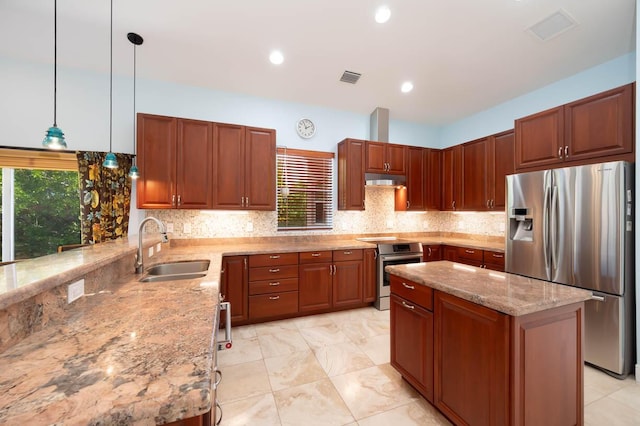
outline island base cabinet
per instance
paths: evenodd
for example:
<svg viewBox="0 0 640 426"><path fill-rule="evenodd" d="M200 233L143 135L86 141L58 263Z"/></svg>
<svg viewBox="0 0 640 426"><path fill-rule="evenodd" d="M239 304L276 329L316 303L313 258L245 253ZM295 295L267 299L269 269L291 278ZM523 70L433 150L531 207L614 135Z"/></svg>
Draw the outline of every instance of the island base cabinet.
<svg viewBox="0 0 640 426"><path fill-rule="evenodd" d="M434 405L457 425L504 425L509 423L509 407L508 403L509 387L509 316L439 291L435 291L434 320Z"/></svg>
<svg viewBox="0 0 640 426"><path fill-rule="evenodd" d="M404 378L426 398L429 402L433 403L433 314L425 309L392 293L390 301L391 351L391 365L399 371Z"/></svg>
<svg viewBox="0 0 640 426"><path fill-rule="evenodd" d="M584 424L583 365L583 341L584 303L577 303L519 317L511 317L513 370L512 381L513 425L580 425Z"/></svg>

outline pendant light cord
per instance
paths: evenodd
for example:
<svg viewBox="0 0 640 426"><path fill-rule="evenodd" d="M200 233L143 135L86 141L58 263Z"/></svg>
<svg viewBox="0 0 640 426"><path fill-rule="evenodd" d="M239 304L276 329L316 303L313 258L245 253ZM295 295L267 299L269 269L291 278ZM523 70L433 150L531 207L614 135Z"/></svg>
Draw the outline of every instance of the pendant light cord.
<svg viewBox="0 0 640 426"><path fill-rule="evenodd" d="M136 119L136 44L134 44L134 50L133 61L134 65L133 72L133 111L134 125L133 130L134 152L134 163L136 159L137 150L136 143L136 130L137 126Z"/></svg>
<svg viewBox="0 0 640 426"><path fill-rule="evenodd" d="M113 69L113 0L111 0L111 9L110 40L110 131L109 135L110 141L110 153L112 150L112 118L113 112L112 91Z"/></svg>
<svg viewBox="0 0 640 426"><path fill-rule="evenodd" d="M54 118L53 127L57 127L56 116L57 110L56 112L57 98L56 100L57 94L57 0L54 0Z"/></svg>

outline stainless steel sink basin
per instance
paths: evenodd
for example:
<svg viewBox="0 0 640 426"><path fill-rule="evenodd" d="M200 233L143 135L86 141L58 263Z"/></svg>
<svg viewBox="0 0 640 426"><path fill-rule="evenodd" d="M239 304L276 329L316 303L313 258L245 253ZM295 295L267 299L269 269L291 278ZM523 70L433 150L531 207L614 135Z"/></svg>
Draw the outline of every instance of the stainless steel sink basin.
<svg viewBox="0 0 640 426"><path fill-rule="evenodd" d="M139 280L141 282L156 282L169 281L182 280L202 278L207 274L203 272L198 273L184 273L178 274L156 275L149 275L144 277Z"/></svg>
<svg viewBox="0 0 640 426"><path fill-rule="evenodd" d="M152 276L159 276L181 274L189 274L208 271L210 260L194 260L192 261L183 261L163 263L151 267L147 269L146 274Z"/></svg>

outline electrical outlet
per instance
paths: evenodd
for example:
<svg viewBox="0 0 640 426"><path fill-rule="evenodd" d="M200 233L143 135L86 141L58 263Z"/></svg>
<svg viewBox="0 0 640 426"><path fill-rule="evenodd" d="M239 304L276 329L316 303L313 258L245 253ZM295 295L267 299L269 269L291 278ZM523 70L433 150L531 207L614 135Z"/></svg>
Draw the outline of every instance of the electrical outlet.
<svg viewBox="0 0 640 426"><path fill-rule="evenodd" d="M156 251L158 254L161 250L161 243L157 243L156 247Z"/></svg>
<svg viewBox="0 0 640 426"><path fill-rule="evenodd" d="M347 221L343 221L341 226L343 231L345 231L349 230L349 223Z"/></svg>
<svg viewBox="0 0 640 426"><path fill-rule="evenodd" d="M76 300L84 295L84 278L78 281L68 285L68 304L69 304Z"/></svg>
<svg viewBox="0 0 640 426"><path fill-rule="evenodd" d="M386 225L388 229L392 229L394 226L394 221L392 220L387 220L387 221Z"/></svg>
<svg viewBox="0 0 640 426"><path fill-rule="evenodd" d="M250 221L246 223L246 232L253 232L254 228L253 226L253 222Z"/></svg>
<svg viewBox="0 0 640 426"><path fill-rule="evenodd" d="M500 222L499 227L499 231L501 232L505 232L505 222Z"/></svg>
<svg viewBox="0 0 640 426"><path fill-rule="evenodd" d="M168 223L167 222L166 227L168 233L173 233L174 231L174 224L172 223Z"/></svg>
<svg viewBox="0 0 640 426"><path fill-rule="evenodd" d="M154 249L152 245L150 248L149 246L148 253L148 257L150 258L152 257L154 253Z"/></svg>
<svg viewBox="0 0 640 426"><path fill-rule="evenodd" d="M427 221L423 221L422 224L423 229L428 229L428 223Z"/></svg>
<svg viewBox="0 0 640 426"><path fill-rule="evenodd" d="M183 229L183 233L188 234L190 234L192 232L191 225L190 223L184 223Z"/></svg>
<svg viewBox="0 0 640 426"><path fill-rule="evenodd" d="M465 224L464 221L460 220L459 222L458 220L457 228L460 229L464 229Z"/></svg>

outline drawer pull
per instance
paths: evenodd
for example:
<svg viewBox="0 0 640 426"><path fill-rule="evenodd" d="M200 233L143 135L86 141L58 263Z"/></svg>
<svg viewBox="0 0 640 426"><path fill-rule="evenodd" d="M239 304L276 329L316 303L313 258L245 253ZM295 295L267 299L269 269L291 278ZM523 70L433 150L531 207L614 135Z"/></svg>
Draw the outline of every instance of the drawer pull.
<svg viewBox="0 0 640 426"><path fill-rule="evenodd" d="M407 304L405 301L402 301L402 305L406 308L413 310L415 309L415 306Z"/></svg>
<svg viewBox="0 0 640 426"><path fill-rule="evenodd" d="M465 250L465 253L470 254L474 254L475 252L475 250Z"/></svg>
<svg viewBox="0 0 640 426"><path fill-rule="evenodd" d="M269 286L279 286L280 284L280 282L271 282L270 281Z"/></svg>
<svg viewBox="0 0 640 426"><path fill-rule="evenodd" d="M314 257L319 257L322 255L319 253L312 253L311 256Z"/></svg>
<svg viewBox="0 0 640 426"><path fill-rule="evenodd" d="M270 255L269 258L272 259L279 259L280 257L280 255Z"/></svg>
<svg viewBox="0 0 640 426"><path fill-rule="evenodd" d="M402 282L402 285L406 288L412 290L416 289L415 288L415 286L413 286L409 285L404 282Z"/></svg>
<svg viewBox="0 0 640 426"><path fill-rule="evenodd" d="M276 296L270 296L269 299L272 300L277 300L281 297L278 295Z"/></svg>
<svg viewBox="0 0 640 426"><path fill-rule="evenodd" d="M346 255L350 255L354 252L350 251L344 251L343 254Z"/></svg>
<svg viewBox="0 0 640 426"><path fill-rule="evenodd" d="M272 273L276 273L280 272L280 269L278 268L272 268L274 269L269 269L269 272Z"/></svg>
<svg viewBox="0 0 640 426"><path fill-rule="evenodd" d="M505 256L502 254L495 254L495 253L491 255L495 258L502 258Z"/></svg>

